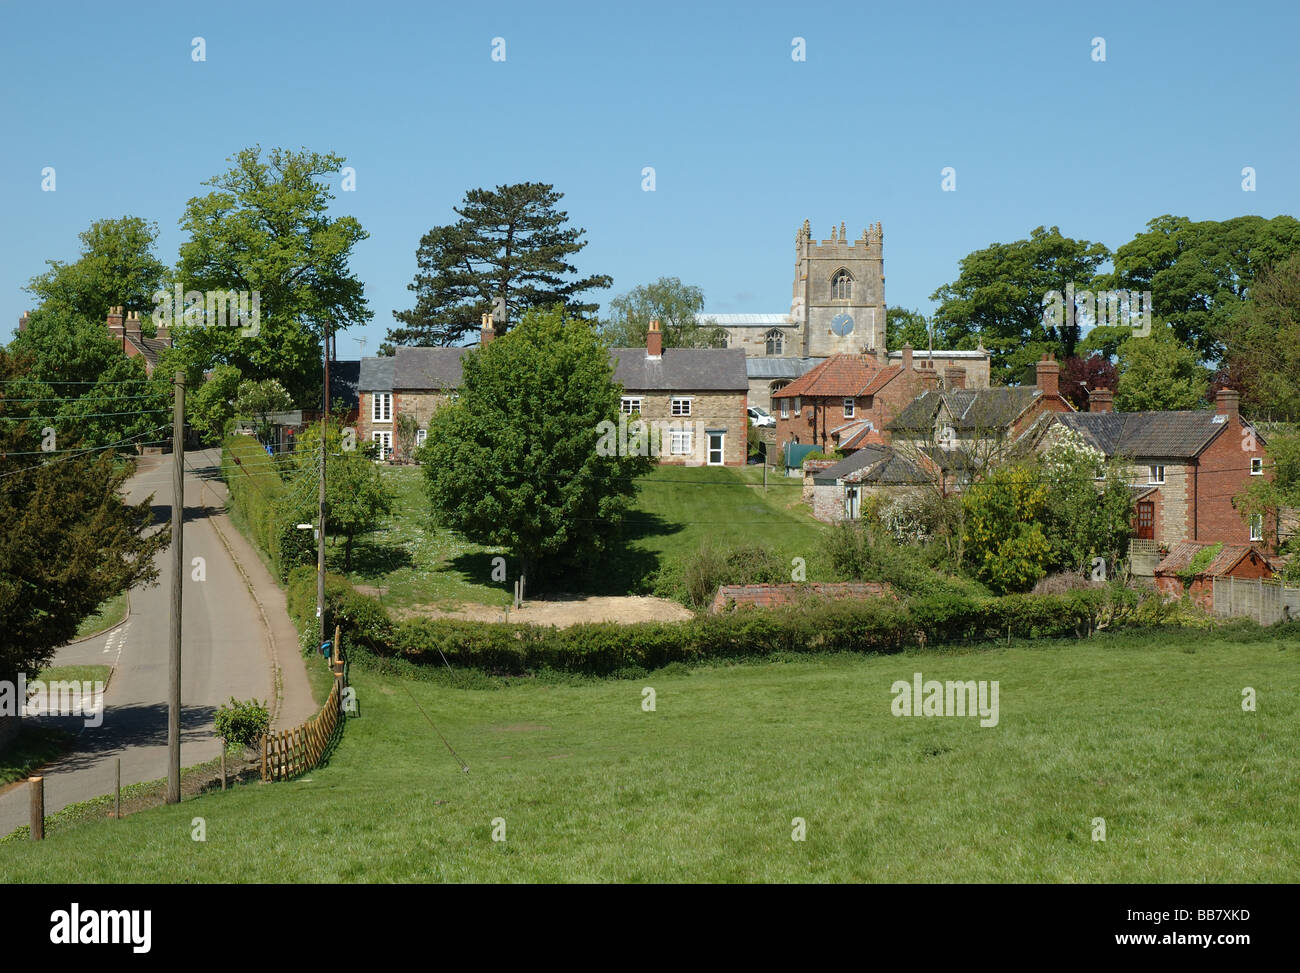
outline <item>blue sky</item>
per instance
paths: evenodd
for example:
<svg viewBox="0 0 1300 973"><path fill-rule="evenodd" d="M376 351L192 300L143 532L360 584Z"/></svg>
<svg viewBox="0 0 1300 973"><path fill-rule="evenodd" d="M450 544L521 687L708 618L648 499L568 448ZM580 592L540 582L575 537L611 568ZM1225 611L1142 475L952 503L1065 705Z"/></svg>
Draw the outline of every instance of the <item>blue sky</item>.
<svg viewBox="0 0 1300 973"><path fill-rule="evenodd" d="M431 225L447 223L466 189L523 181L554 183L573 222L588 231L579 271L613 275L608 297L666 275L702 286L712 312L785 311L789 305L796 228L808 217L818 238L844 220L855 238L868 223L884 223L887 303L930 310L933 289L955 277L960 257L992 242L1023 238L1039 224L1116 248L1164 212L1206 219L1300 213L1300 76L1294 55L1300 4L1261 2L1248 11L1220 3L1080 4L680 3L254 3L0 4L0 55L4 66L0 166L0 339L32 300L21 288L50 258L75 259L79 233L94 219L135 214L160 224L160 258L175 262L182 208L239 148L256 143L338 152L356 169L357 191L337 193L335 211L355 215L370 234L352 260L376 317L339 339L339 355L375 352L397 309L410 307L417 241ZM1257 191L1241 191L1243 166L1257 169ZM943 167L956 168L957 191L940 191ZM40 191L44 166L56 168L57 191ZM656 191L642 191L642 167L656 168ZM195 36L206 39L206 62L190 59ZM1092 60L1092 37L1105 38L1106 62ZM794 37L806 39L806 62L791 59ZM494 37L505 38L506 61L490 59Z"/></svg>

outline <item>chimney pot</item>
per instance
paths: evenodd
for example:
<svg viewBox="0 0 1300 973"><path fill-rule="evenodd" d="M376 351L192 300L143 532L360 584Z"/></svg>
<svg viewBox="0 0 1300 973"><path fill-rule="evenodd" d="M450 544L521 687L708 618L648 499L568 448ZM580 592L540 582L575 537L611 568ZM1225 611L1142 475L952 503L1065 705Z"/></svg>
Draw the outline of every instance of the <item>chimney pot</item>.
<svg viewBox="0 0 1300 973"><path fill-rule="evenodd" d="M106 325L109 331L116 337L121 337L124 332L122 309L120 306L114 306L109 309Z"/></svg>
<svg viewBox="0 0 1300 973"><path fill-rule="evenodd" d="M1216 392L1216 412L1234 418L1238 417L1240 394L1235 389L1223 388Z"/></svg>
<svg viewBox="0 0 1300 973"><path fill-rule="evenodd" d="M488 312L482 315L481 324L480 346L485 345L491 342L496 336L493 317L492 313Z"/></svg>
<svg viewBox="0 0 1300 973"><path fill-rule="evenodd" d="M656 318L650 321L647 336L647 357L657 358L662 356L663 343L662 343L663 337L659 322Z"/></svg>
<svg viewBox="0 0 1300 973"><path fill-rule="evenodd" d="M1113 411L1113 391L1105 388L1096 388L1088 391L1088 411L1094 413L1108 413Z"/></svg>
<svg viewBox="0 0 1300 973"><path fill-rule="evenodd" d="M1041 389L1044 396L1059 396L1059 364L1044 354L1042 359L1036 364L1036 384Z"/></svg>

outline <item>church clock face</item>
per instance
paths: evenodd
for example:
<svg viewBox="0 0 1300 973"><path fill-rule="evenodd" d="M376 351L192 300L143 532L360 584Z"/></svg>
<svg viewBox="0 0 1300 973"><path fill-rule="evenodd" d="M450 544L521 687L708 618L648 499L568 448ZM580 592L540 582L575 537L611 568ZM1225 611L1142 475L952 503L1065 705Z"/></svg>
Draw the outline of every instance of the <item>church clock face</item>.
<svg viewBox="0 0 1300 973"><path fill-rule="evenodd" d="M848 312L841 312L833 317L831 323L831 329L834 334L841 337L847 336L853 333L854 329L854 319Z"/></svg>

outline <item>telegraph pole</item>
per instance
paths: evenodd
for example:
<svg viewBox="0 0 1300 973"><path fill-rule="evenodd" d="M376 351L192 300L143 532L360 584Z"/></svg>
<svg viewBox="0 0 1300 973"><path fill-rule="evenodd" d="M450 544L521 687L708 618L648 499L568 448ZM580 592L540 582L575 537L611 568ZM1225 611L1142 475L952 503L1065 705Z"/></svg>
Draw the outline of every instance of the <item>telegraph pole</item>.
<svg viewBox="0 0 1300 973"><path fill-rule="evenodd" d="M184 420L185 372L178 369L174 377L172 534L171 539L173 572L169 664L168 749L168 780L166 804L180 803L181 632L182 606L182 589L184 569L183 552L184 480Z"/></svg>
<svg viewBox="0 0 1300 973"><path fill-rule="evenodd" d="M323 336L323 389L324 405L321 421L319 483L317 612L318 616L318 651L326 642L325 595L326 555L326 465L329 401L329 326L327 321Z"/></svg>

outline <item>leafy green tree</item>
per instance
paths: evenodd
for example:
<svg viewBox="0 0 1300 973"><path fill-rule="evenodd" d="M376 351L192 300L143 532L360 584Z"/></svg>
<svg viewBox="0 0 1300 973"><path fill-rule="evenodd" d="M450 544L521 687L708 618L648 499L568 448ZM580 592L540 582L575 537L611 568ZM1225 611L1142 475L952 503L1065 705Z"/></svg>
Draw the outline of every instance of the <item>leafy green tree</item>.
<svg viewBox="0 0 1300 973"><path fill-rule="evenodd" d="M526 311L563 304L568 314L580 316L594 313L598 305L582 300L587 291L609 287L613 279L601 274L576 279L577 269L568 261L585 247L584 229L567 226L568 214L556 208L564 196L547 183L522 183L468 191L461 205L453 209L460 218L455 224L434 227L422 237L416 255L418 270L408 289L416 294L415 308L392 312L401 326L390 329L384 349L397 345L454 345L479 328L483 313L494 313L497 335L505 333Z"/></svg>
<svg viewBox="0 0 1300 973"><path fill-rule="evenodd" d="M134 506L125 503L120 492L133 467L107 452L77 452L63 444L49 453L42 452L39 421L0 421L0 619L0 679L13 680L19 671L36 672L48 665L56 647L73 639L81 622L94 613L105 600L137 585L153 582L158 574L153 558L169 544L170 528L152 531L151 497ZM0 348L0 378L7 389L20 388L32 362ZM7 396L0 399L0 419L21 419L25 404Z"/></svg>
<svg viewBox="0 0 1300 973"><path fill-rule="evenodd" d="M1073 573L1092 574L1095 559L1100 558L1104 565L1103 578L1108 577L1124 551L1131 532L1132 498L1123 469L1118 463L1107 460L1102 452L1089 446L1078 433L1062 428L1056 440L1043 454L1041 468L1047 491L1043 512L1045 533L1052 546L1058 566Z"/></svg>
<svg viewBox="0 0 1300 973"><path fill-rule="evenodd" d="M292 402L286 390L274 379L256 381L247 379L239 382L233 408L235 416L253 421L259 441L265 444L270 443L273 427L271 416L292 409Z"/></svg>
<svg viewBox="0 0 1300 973"><path fill-rule="evenodd" d="M1244 216L1222 221L1195 222L1186 217L1163 215L1148 222L1146 230L1114 252L1114 268L1108 286L1151 292L1155 314L1169 321L1178 340L1194 348L1201 359L1214 359L1243 301L1247 298L1259 272L1300 251L1300 221L1288 215L1272 218Z"/></svg>
<svg viewBox="0 0 1300 973"><path fill-rule="evenodd" d="M298 404L307 405L319 400L322 336L372 319L361 282L347 266L354 247L369 236L353 216L330 217L327 210L333 197L328 179L345 164L343 156L273 148L264 157L260 145L237 152L230 170L204 183L215 190L190 200L180 224L190 237L181 245L176 277L185 292L242 291L260 297L257 326L182 325L173 329L174 345L203 372L223 363L234 365L249 380L278 379Z"/></svg>
<svg viewBox="0 0 1300 973"><path fill-rule="evenodd" d="M137 441L156 441L165 436L171 412L168 388L148 380L142 358L126 358L120 343L112 338L103 323L51 303L30 313L27 326L12 341L9 349L28 363L19 384L6 389L6 395L33 420L34 428L53 428L60 446L104 447L119 443L128 449Z"/></svg>
<svg viewBox="0 0 1300 973"><path fill-rule="evenodd" d="M615 384L606 348L587 324L569 318L558 308L527 313L513 332L465 355L459 398L435 412L421 456L430 500L440 523L481 544L508 548L530 586L536 587L544 571L588 568L610 545L635 496L635 478L654 468L651 456L610 455L601 445L606 423L618 425L621 389Z"/></svg>
<svg viewBox="0 0 1300 973"><path fill-rule="evenodd" d="M704 305L704 293L699 287L683 284L679 278L662 277L653 283L636 287L631 291L610 301L610 319L601 325L601 332L612 347L640 347L645 345L650 321L658 319L663 335L663 347L702 348L726 346L727 331L701 316Z"/></svg>
<svg viewBox="0 0 1300 973"><path fill-rule="evenodd" d="M1242 395L1242 404L1252 415L1291 419L1300 418L1300 253L1261 274L1227 330L1220 335L1227 356L1227 372Z"/></svg>
<svg viewBox="0 0 1300 973"><path fill-rule="evenodd" d="M45 308L67 311L97 323L102 331L108 310L114 306L123 306L127 312L138 312L143 322L148 319L155 307L154 295L167 279L167 269L157 258L153 248L159 231L156 224L137 217L125 216L119 219L103 219L95 221L79 235L83 249L78 259L70 263L50 259L46 272L31 279L26 289L39 298Z"/></svg>
<svg viewBox="0 0 1300 973"><path fill-rule="evenodd" d="M1012 381L1045 352L1052 352L1062 359L1073 355L1080 336L1080 322L1056 324L1045 318L1044 301L1050 291L1064 292L1070 283L1078 290L1092 287L1099 266L1112 256L1103 244L1064 237L1056 226L1049 230L1040 226L1032 231L1029 239L992 244L961 259L958 279L939 288L930 298L941 302L934 314L935 325L944 328L948 337L959 341L977 336L990 352L995 381Z"/></svg>
<svg viewBox="0 0 1300 973"><path fill-rule="evenodd" d="M1207 371L1200 364L1196 352L1182 344L1168 323L1156 318L1149 335L1128 338L1119 348L1119 374L1114 403L1117 411L1146 411L1191 410L1205 407L1209 378Z"/></svg>
<svg viewBox="0 0 1300 973"><path fill-rule="evenodd" d="M191 393L187 392L186 409L187 421L207 443L218 444L228 434L236 412L235 404L243 377L235 366L222 364L216 367L208 378Z"/></svg>
<svg viewBox="0 0 1300 973"><path fill-rule="evenodd" d="M961 497L965 513L965 553L976 577L998 593L1027 590L1045 575L1053 557L1052 545L1043 530L1042 522L1049 491L1032 465L1012 464L993 470L986 478L970 485Z"/></svg>
<svg viewBox="0 0 1300 973"><path fill-rule="evenodd" d="M328 537L342 537L344 541L344 571L351 571L355 538L376 531L394 508L395 495L379 467L345 435L337 418L333 416L326 430L326 521ZM295 467L308 476L318 467L321 425L314 423L299 435L293 455ZM299 519L314 519L316 499L303 496L295 515Z"/></svg>

